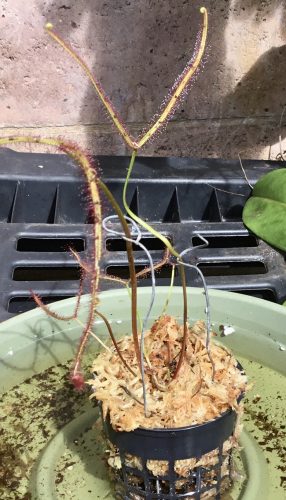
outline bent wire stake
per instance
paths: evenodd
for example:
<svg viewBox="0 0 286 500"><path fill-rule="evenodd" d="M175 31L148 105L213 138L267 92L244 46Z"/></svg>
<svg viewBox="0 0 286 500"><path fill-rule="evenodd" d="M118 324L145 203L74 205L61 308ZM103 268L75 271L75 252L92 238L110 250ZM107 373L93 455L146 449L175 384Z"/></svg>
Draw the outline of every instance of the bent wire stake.
<svg viewBox="0 0 286 500"><path fill-rule="evenodd" d="M112 215L103 219L102 224L103 229L109 234L121 236L123 240L128 241L135 244L141 248L146 254L148 259L151 275L151 287L152 285L151 297L149 307L143 321L142 328L140 343L141 368L142 386L143 390L144 412L146 417L148 415L147 408L147 399L145 379L144 366L144 335L151 312L154 303L155 297L155 288L156 284L154 266L153 262L152 257L148 249L141 243L142 233L139 227L134 220L127 216L125 216L126 221L130 223L132 227L131 232L131 236L135 235L136 239L131 239L127 238L123 232L117 231L107 226L109 222L114 222L118 219L118 215Z"/></svg>
<svg viewBox="0 0 286 500"><path fill-rule="evenodd" d="M177 262L180 263L189 268L196 270L202 280L204 291L206 307L205 306L206 320L206 328L207 332L206 341L206 347L210 361L212 365L213 371L213 377L214 379L215 369L213 360L211 356L209 343L210 345L211 326L211 322L210 303L208 289L204 276L201 270L195 265L183 261L183 257L187 254L189 254L198 248L205 248L209 246L209 241L199 234L197 235L204 243L202 245L195 247L191 247L186 249L180 253L180 258L177 259Z"/></svg>

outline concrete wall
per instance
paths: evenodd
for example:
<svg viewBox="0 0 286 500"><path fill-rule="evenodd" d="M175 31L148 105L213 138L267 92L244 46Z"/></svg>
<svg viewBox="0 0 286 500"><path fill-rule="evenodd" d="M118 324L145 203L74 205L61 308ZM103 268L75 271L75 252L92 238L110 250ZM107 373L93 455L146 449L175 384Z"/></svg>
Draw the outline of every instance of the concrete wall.
<svg viewBox="0 0 286 500"><path fill-rule="evenodd" d="M48 136L60 136L75 140L97 154L126 154L126 147L118 136L81 69L48 37L43 28L46 21L51 21L57 30L82 56L96 74L133 134L137 135L150 121L167 94L175 79L191 56L201 23L199 8L202 4L195 0L78 0L0 0L0 103L1 107L0 132L1 136L22 132ZM286 102L286 0L207 0L203 3L209 10L209 30L207 54L203 65L191 87L188 97L182 102L166 130L141 152L147 155L177 155L236 158L239 152L243 158L275 158L279 150L280 117ZM286 112L281 139L286 150Z"/></svg>

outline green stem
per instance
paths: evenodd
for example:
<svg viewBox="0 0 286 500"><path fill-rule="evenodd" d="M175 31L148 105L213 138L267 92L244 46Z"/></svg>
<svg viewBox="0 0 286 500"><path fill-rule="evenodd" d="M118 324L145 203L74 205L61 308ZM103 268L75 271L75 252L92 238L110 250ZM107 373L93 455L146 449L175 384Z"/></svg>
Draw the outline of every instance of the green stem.
<svg viewBox="0 0 286 500"><path fill-rule="evenodd" d="M177 258L181 257L172 246L167 238L163 235L157 231L134 213L130 208L127 203L126 198L127 189L130 177L131 176L136 157L137 152L135 149L132 153L131 159L128 168L123 190L123 202L124 208L130 217L133 219L143 227L149 232L162 241L172 254Z"/></svg>
<svg viewBox="0 0 286 500"><path fill-rule="evenodd" d="M180 255L173 247L168 239L163 235L157 231L134 213L130 208L127 203L126 196L129 180L131 176L136 157L137 152L138 151L134 150L131 157L124 185L123 192L123 202L124 208L130 217L152 234L163 242L170 252L176 259L180 259ZM185 271L184 267L181 263L179 266L182 287L183 289L183 327L184 329L182 343L182 348L179 359L178 364L175 371L174 378L177 376L181 367L184 356L187 337L187 303L186 282Z"/></svg>

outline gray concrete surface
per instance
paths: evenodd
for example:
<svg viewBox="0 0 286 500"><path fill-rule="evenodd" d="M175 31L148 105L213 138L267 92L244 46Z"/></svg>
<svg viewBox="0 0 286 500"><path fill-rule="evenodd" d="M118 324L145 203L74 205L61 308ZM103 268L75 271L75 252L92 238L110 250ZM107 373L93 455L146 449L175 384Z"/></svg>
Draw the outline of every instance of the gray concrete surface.
<svg viewBox="0 0 286 500"><path fill-rule="evenodd" d="M0 135L22 133L63 137L77 141L95 154L127 154L127 149L111 123L81 69L49 38L44 29L45 22L51 21L59 33L72 45L91 67L135 137L149 123L168 93L168 90L191 56L201 23L200 6L205 5L209 12L209 29L207 53L203 65L191 86L188 97L181 103L165 132L158 135L141 153L148 155L177 155L181 156L237 158L239 152L243 158L275 158L279 150L279 122L283 108L286 104L286 0L207 0L203 3L192 0L61 0L0 0ZM282 146L286 150L286 112L282 129Z"/></svg>

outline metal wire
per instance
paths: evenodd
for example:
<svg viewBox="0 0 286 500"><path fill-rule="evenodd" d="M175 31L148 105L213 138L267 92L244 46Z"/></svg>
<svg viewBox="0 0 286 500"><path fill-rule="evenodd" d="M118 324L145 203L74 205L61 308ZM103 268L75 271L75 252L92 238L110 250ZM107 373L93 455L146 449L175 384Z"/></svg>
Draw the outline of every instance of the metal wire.
<svg viewBox="0 0 286 500"><path fill-rule="evenodd" d="M206 323L206 328L207 332L206 339L206 347L210 361L212 365L213 371L213 377L215 368L210 351L210 347L211 325L211 320L210 303L208 289L204 276L201 270L196 265L185 262L182 258L187 254L189 254L195 250L199 248L205 248L209 246L209 243L206 238L199 234L196 235L205 243L201 245L195 247L191 247L184 250L180 253L180 259L177 259L178 263L180 263L189 268L196 270L200 277L202 281L204 290L205 299L206 307L205 305Z"/></svg>
<svg viewBox="0 0 286 500"><path fill-rule="evenodd" d="M148 259L151 275L151 288L152 286L150 303L146 314L143 321L141 334L140 345L141 372L143 393L144 409L145 417L148 413L147 408L147 396L145 380L144 365L144 335L154 302L155 298L155 294L156 284L154 266L153 262L152 257L148 249L141 243L142 233L139 227L135 221L129 217L125 216L126 221L131 224L131 236L137 237L134 239L127 238L123 232L114 230L106 225L111 221L113 222L120 218L116 215L112 215L103 219L102 224L104 230L109 234L121 236L124 240L135 244L141 248L146 254Z"/></svg>

